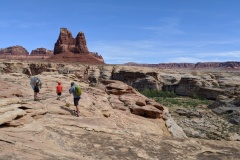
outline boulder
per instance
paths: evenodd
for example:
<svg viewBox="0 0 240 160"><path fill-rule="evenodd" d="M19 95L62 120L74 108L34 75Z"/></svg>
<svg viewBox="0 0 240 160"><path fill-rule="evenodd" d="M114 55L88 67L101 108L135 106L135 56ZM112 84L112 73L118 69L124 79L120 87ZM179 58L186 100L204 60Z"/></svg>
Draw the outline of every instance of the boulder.
<svg viewBox="0 0 240 160"><path fill-rule="evenodd" d="M0 114L2 114L8 111L11 111L16 109L22 106L20 105L22 104L10 104L12 105L5 106L0 108Z"/></svg>
<svg viewBox="0 0 240 160"><path fill-rule="evenodd" d="M21 117L25 115L26 113L24 110L20 109L16 109L14 110L8 111L0 115L0 125L7 123L9 123L13 120L18 117Z"/></svg>
<svg viewBox="0 0 240 160"><path fill-rule="evenodd" d="M116 109L125 111L129 109L127 105L124 104L124 102L120 101L118 96L116 95L111 95L109 99L110 104L114 110L115 109Z"/></svg>
<svg viewBox="0 0 240 160"><path fill-rule="evenodd" d="M165 115L166 121L165 119L166 125L167 127L169 132L170 132L172 136L179 138L187 138L186 134L185 133L181 127L176 123L170 114L167 108L164 108Z"/></svg>
<svg viewBox="0 0 240 160"><path fill-rule="evenodd" d="M148 106L142 106L132 105L128 108L130 108L131 113L144 117L149 118L162 118L162 116L163 112L152 106L146 105Z"/></svg>
<svg viewBox="0 0 240 160"><path fill-rule="evenodd" d="M14 104L22 102L21 101L19 98L15 97L11 98L6 98L0 99L0 107L2 107L6 106L10 104Z"/></svg>

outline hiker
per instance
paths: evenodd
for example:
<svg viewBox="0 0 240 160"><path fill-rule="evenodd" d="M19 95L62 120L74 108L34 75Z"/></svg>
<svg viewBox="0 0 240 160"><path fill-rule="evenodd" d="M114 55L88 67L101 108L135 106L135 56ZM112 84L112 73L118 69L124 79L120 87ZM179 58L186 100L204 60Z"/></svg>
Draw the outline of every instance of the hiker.
<svg viewBox="0 0 240 160"><path fill-rule="evenodd" d="M61 100L60 99L62 92L62 87L61 82L58 82L58 84L56 88L56 92L58 97L57 96L57 100Z"/></svg>
<svg viewBox="0 0 240 160"><path fill-rule="evenodd" d="M37 96L40 90L39 88L41 87L39 86L40 84L39 80L38 83L37 81L34 87L34 100L37 101L38 100L38 96Z"/></svg>
<svg viewBox="0 0 240 160"><path fill-rule="evenodd" d="M77 86L79 89L79 85L78 87L74 82L71 82L71 88L69 89L69 93L72 94L73 94L74 105L76 106L76 113L77 115L76 116L78 117L80 113L78 105L80 98L81 98L79 93L77 93L77 88L76 90Z"/></svg>
<svg viewBox="0 0 240 160"><path fill-rule="evenodd" d="M30 84L34 92L34 100L36 101L38 97L39 96L37 96L40 91L42 83L41 82L39 78L37 77L32 77L30 81Z"/></svg>

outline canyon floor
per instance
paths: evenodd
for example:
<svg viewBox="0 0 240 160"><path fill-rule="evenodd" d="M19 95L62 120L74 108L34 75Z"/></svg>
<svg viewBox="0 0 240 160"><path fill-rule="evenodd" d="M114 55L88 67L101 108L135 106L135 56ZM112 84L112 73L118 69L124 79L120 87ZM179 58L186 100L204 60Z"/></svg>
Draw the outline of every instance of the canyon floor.
<svg viewBox="0 0 240 160"><path fill-rule="evenodd" d="M102 85L91 86L87 81L82 80L74 73L69 73L65 74L50 71L41 73L37 75L41 80L43 84L39 95L40 101L33 101L33 92L30 83L30 76L26 74L17 65L16 69L2 72L0 76L0 159L8 160L13 159L67 159L124 159L145 159L150 160L165 159L169 160L178 159L195 159L199 160L216 159L223 160L227 159L236 160L240 157L240 141L213 140L209 140L197 138L190 138L172 135L163 117L153 118L149 118L130 113L128 109L124 109L134 98L129 97L128 101L124 104L118 100L117 95L113 95L106 92L106 86ZM80 117L73 116L73 97L68 92L72 80L82 87L83 91L80 102ZM61 99L57 101L56 90L58 80L63 83L63 93ZM155 113L163 113L154 109ZM179 134L176 128L175 135ZM117 87L123 84L119 83Z"/></svg>

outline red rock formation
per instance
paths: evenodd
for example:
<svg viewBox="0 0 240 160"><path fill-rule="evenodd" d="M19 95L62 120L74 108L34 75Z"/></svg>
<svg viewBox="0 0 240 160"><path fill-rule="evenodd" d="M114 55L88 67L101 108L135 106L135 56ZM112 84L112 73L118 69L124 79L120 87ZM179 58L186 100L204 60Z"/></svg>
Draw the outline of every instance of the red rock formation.
<svg viewBox="0 0 240 160"><path fill-rule="evenodd" d="M48 57L49 56L53 56L54 54L52 53L54 52L45 48L38 48L36 49L31 51L30 57L31 56L42 56L40 57L47 56Z"/></svg>
<svg viewBox="0 0 240 160"><path fill-rule="evenodd" d="M60 31L60 33L57 42L55 43L54 50L54 56L49 59L49 61L53 61L60 62L60 61L67 62L72 62L89 63L102 64L105 62L104 61L101 55L98 55L98 53L90 52L89 53L85 37L83 32L79 32L75 38L72 37L72 33L65 28L61 28Z"/></svg>
<svg viewBox="0 0 240 160"><path fill-rule="evenodd" d="M72 36L72 33L65 28L61 28L60 31L59 37L56 43L55 42L54 50L54 54L58 54L66 52L74 52L75 44L75 40Z"/></svg>
<svg viewBox="0 0 240 160"><path fill-rule="evenodd" d="M89 52L87 46L85 37L83 32L79 32L76 38L76 53L88 53Z"/></svg>
<svg viewBox="0 0 240 160"><path fill-rule="evenodd" d="M18 46L13 46L1 49L0 50L0 55L5 55L20 56L28 56L29 54L29 53L24 47L20 46L16 45Z"/></svg>
<svg viewBox="0 0 240 160"><path fill-rule="evenodd" d="M72 37L72 33L65 28L61 28L60 30L60 34L58 39L56 43L55 44L54 50L54 54L58 54L67 52L78 53L89 53L87 46L85 37L83 32L79 32L75 39Z"/></svg>

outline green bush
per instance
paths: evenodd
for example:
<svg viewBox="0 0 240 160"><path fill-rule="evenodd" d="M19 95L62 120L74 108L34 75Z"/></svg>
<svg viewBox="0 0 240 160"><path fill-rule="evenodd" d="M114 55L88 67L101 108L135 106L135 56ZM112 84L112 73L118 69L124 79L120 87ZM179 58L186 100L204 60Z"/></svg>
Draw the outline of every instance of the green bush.
<svg viewBox="0 0 240 160"><path fill-rule="evenodd" d="M157 97L165 97L163 98L169 97L173 97L171 98L176 97L176 94L174 92L170 92L166 91L167 92L163 91L155 90L146 89L142 91L141 94L145 95L147 97L152 97L150 98Z"/></svg>
<svg viewBox="0 0 240 160"><path fill-rule="evenodd" d="M171 98L171 97L166 98L162 97L158 97L154 99L156 100L156 101L166 106L167 107L179 106L186 107L195 107L199 105L208 105L212 103L212 101L211 100L207 100L195 99L188 97L175 97Z"/></svg>
<svg viewBox="0 0 240 160"><path fill-rule="evenodd" d="M141 92L141 94L145 95L147 97L153 98L158 102L162 104L167 107L179 106L188 107L196 107L196 106L204 104L204 105L208 105L212 103L212 101L210 100L205 99L195 94L191 97L184 97L178 96L173 92L172 92L153 90L146 89Z"/></svg>

